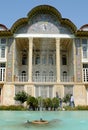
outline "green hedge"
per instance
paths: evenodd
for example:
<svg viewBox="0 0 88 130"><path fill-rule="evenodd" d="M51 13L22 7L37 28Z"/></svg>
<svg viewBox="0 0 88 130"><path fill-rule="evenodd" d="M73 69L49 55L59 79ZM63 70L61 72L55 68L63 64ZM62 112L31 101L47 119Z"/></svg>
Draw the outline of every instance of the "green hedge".
<svg viewBox="0 0 88 130"><path fill-rule="evenodd" d="M65 106L64 109L67 110L88 110L88 106L86 105L83 106L79 105L77 106L72 108L71 106Z"/></svg>
<svg viewBox="0 0 88 130"><path fill-rule="evenodd" d="M4 106L0 106L0 110L12 110L16 111L14 110L19 111L23 111L28 109L25 108L21 105L18 106L14 105L6 106L2 105Z"/></svg>
<svg viewBox="0 0 88 130"><path fill-rule="evenodd" d="M77 105L79 106L75 107L75 109L80 110L88 110L88 105L84 106Z"/></svg>
<svg viewBox="0 0 88 130"><path fill-rule="evenodd" d="M17 105L4 106L5 105L1 106L0 105L0 110L7 110L18 111L22 111L29 110L21 105L15 106ZM88 110L88 106L83 106L77 105L79 106L73 107L73 108L69 106L65 106L64 109L64 110L68 111L67 110L71 111L74 110L72 111L79 110ZM61 109L60 108L60 110L61 110ZM62 108L62 110L63 110L63 109Z"/></svg>

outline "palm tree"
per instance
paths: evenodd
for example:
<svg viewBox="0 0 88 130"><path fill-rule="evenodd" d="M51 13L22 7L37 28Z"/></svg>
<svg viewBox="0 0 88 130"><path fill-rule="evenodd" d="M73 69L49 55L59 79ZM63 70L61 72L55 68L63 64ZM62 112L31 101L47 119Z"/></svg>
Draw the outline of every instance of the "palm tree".
<svg viewBox="0 0 88 130"><path fill-rule="evenodd" d="M35 109L38 108L38 101L35 97L31 96L29 96L27 100L27 105L29 105L29 109L37 110Z"/></svg>

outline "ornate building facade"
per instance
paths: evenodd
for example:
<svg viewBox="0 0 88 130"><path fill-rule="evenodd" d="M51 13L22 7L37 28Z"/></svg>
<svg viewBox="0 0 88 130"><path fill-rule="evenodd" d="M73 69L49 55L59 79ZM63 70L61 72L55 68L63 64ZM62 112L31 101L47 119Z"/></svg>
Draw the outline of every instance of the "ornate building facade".
<svg viewBox="0 0 88 130"><path fill-rule="evenodd" d="M0 24L0 105L11 105L16 104L14 97L17 92L24 90L30 95L37 97L39 96L52 98L56 96L56 93L58 93L59 97L62 98L67 94L73 94L75 101L75 105L88 105L88 25L84 25L78 30L76 26L67 18L63 18L58 10L51 6L47 5L41 5L34 8L28 13L26 18L22 18L16 21L11 28L12 29L7 29L4 25Z"/></svg>

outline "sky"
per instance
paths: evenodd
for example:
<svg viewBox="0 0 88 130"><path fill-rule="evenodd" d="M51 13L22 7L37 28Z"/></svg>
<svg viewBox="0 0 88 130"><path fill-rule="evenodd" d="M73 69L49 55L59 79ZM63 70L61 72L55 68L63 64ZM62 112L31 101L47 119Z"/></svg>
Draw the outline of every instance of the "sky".
<svg viewBox="0 0 88 130"><path fill-rule="evenodd" d="M9 30L15 22L19 19L25 17L27 17L28 12L32 10L35 7L39 5L49 5L54 7L55 8L61 13L63 19L64 18L68 18L70 20L76 25L77 29L78 29L85 24L88 24L88 0L0 0L0 24L1 24L5 25Z"/></svg>

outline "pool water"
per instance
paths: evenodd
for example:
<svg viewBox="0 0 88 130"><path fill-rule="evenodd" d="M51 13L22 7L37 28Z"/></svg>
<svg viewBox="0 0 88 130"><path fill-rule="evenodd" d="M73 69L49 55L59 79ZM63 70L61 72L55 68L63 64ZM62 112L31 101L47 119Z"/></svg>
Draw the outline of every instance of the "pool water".
<svg viewBox="0 0 88 130"><path fill-rule="evenodd" d="M42 113L38 111L0 111L0 130L75 130L73 129L78 130L88 130L88 111L43 111ZM28 123L27 122L28 119L30 122L34 120L39 120L42 115L42 117L44 120L48 120L50 122L47 124L39 125Z"/></svg>

